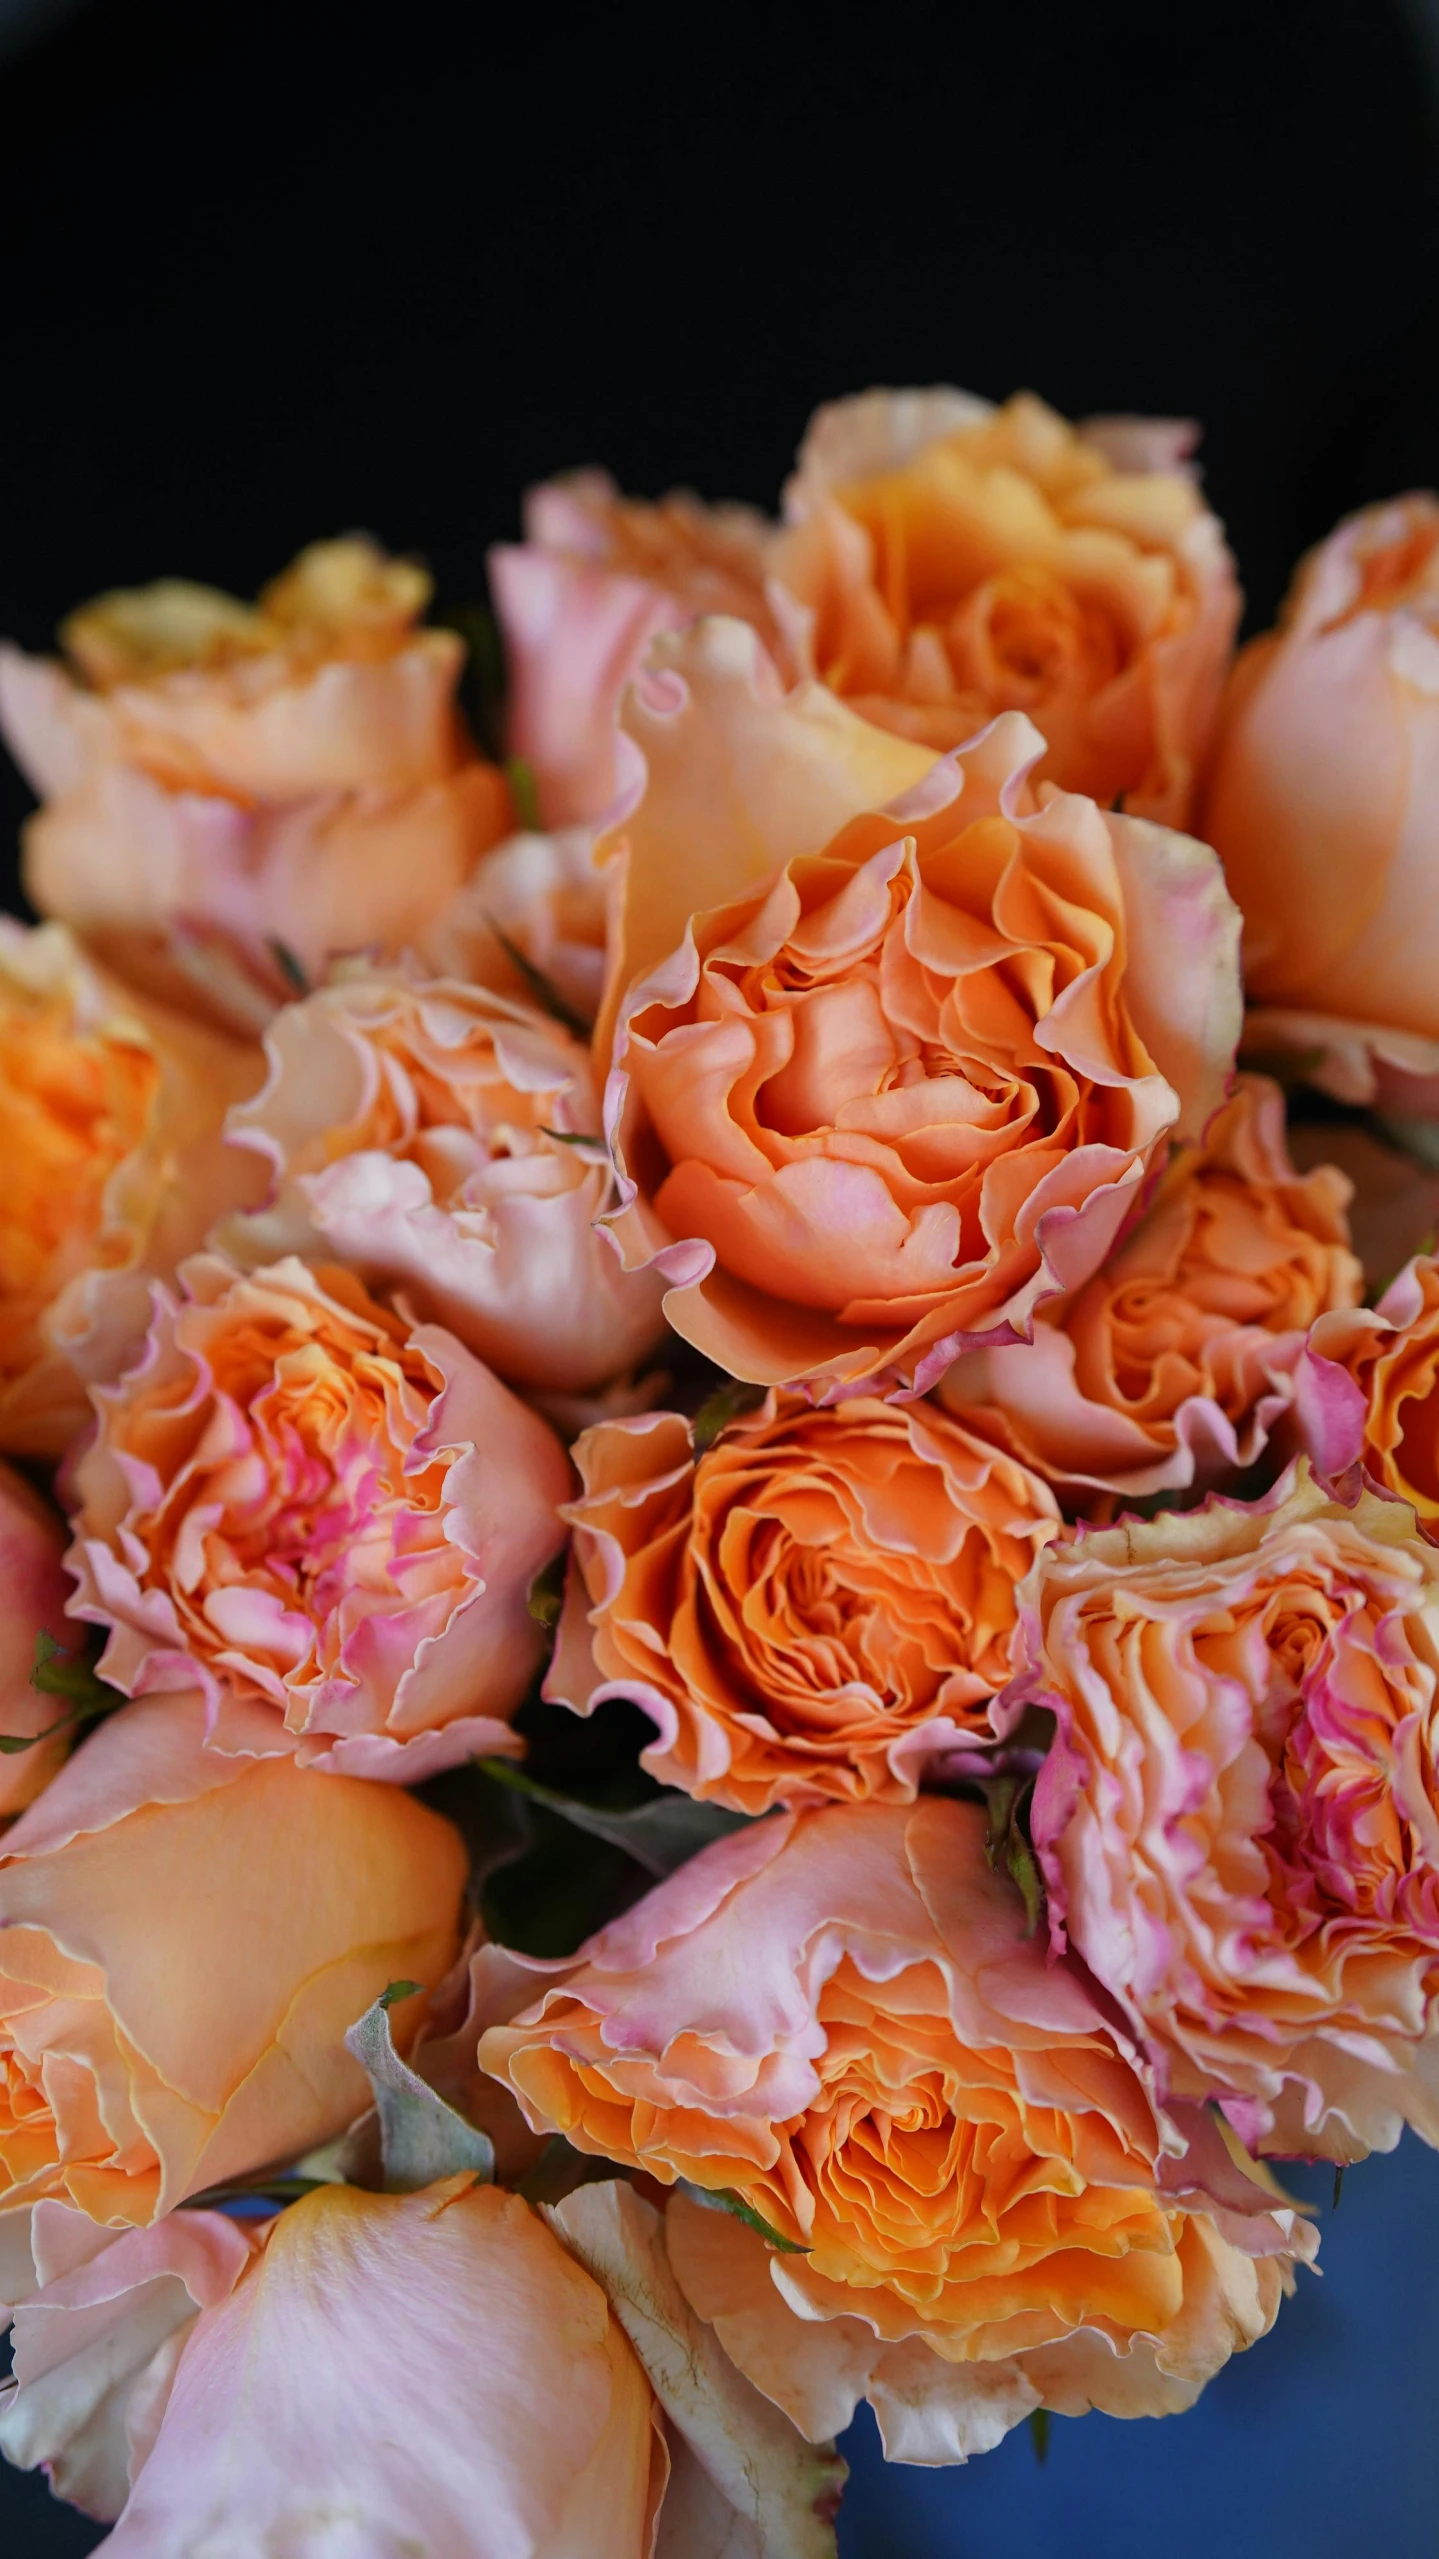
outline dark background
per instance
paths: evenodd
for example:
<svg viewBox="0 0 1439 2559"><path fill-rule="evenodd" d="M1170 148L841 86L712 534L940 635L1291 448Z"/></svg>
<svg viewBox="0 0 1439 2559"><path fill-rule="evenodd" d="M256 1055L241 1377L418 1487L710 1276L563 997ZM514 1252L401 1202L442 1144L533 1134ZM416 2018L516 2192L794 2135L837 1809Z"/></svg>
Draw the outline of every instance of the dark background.
<svg viewBox="0 0 1439 2559"><path fill-rule="evenodd" d="M105 586L182 573L250 593L308 539L357 525L430 558L444 604L479 592L487 544L514 531L524 483L594 458L642 494L679 482L771 505L811 406L867 383L948 380L996 396L1027 384L1070 414L1126 408L1201 416L1209 487L1238 551L1255 621L1271 616L1296 553L1351 505L1439 477L1439 6L1381 0L990 0L838 11L442 9L293 0L77 0L0 0L0 209L0 631L42 646L69 605ZM1165 2426L1057 2425L1043 2472L1024 2434L963 2474L881 2473L862 2431L842 2542L848 2559L952 2559L1063 2542L1068 2558L1327 2559L1390 2546L1439 2553L1439 2161L1413 2148L1351 2175L1319 2284L1307 2279L1274 2339L1226 2371L1194 2416ZM0 2474L0 2549L24 2559L90 2548L95 2535L10 2472ZM24 786L0 769L0 850L10 869Z"/></svg>

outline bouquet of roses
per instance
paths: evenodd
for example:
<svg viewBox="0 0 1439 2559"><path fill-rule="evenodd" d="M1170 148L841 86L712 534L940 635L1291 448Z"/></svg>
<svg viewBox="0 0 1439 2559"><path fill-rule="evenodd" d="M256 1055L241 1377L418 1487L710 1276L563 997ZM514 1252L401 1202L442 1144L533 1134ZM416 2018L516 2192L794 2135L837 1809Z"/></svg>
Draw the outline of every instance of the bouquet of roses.
<svg viewBox="0 0 1439 2559"><path fill-rule="evenodd" d="M116 2558L824 2559L844 2472L832 2440L866 2399L895 2460L957 2463L1051 2413L1169 2414L1271 2326L1318 2236L1270 2164L1439 2140L1439 1264L1420 1249L1439 1205L1439 500L1418 496L1356 516L1302 566L1281 626L1230 663L1240 597L1183 428L932 390L843 401L812 423L777 521L683 496L637 504L592 472L534 493L524 541L493 555L494 609L427 625L428 578L357 537L310 549L251 606L182 581L102 597L69 619L56 661L0 656L0 724L37 795L24 876L41 923L0 925L0 2298L14 2334L0 2448L115 2527Z"/></svg>

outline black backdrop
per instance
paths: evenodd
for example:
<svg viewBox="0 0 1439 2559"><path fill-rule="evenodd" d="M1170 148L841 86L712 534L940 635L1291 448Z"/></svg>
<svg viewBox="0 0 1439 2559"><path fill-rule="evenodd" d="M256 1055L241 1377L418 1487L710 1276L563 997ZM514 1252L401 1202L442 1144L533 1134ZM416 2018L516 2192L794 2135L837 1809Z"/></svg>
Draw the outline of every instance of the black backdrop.
<svg viewBox="0 0 1439 2559"><path fill-rule="evenodd" d="M1269 616L1295 553L1352 503L1439 476L1439 153L1424 52L1406 17L1382 0L889 1L874 11L562 11L519 0L459 17L415 0L93 0L0 70L0 630L41 646L68 605L103 586L181 572L250 592L308 538L358 524L429 557L446 602L475 594L489 541L514 531L525 481L592 458L644 493L678 482L771 504L811 405L867 383L948 380L994 395L1026 383L1070 413L1127 407L1202 416L1210 488L1237 545L1254 616ZM36 2554L89 2547L90 2535L13 2474L0 2478L0 2547ZM26 793L0 756L0 844L9 865Z"/></svg>

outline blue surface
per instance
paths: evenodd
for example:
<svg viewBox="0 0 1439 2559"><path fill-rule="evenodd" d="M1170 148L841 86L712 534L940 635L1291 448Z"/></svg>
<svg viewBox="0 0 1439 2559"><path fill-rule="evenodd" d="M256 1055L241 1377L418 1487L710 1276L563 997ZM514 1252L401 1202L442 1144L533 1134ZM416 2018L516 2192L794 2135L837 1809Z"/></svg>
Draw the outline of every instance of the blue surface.
<svg viewBox="0 0 1439 2559"><path fill-rule="evenodd" d="M868 2414L845 2441L853 2472L841 2515L841 2559L1117 2559L1368 2559L1381 2552L1431 2559L1439 2552L1439 2156L1407 2138L1397 2153L1348 2171L1339 2212L1321 2212L1323 2277L1302 2275L1271 2336L1227 2366L1188 2415L1163 2421L1051 2420L1047 2462L1038 2466L1027 2427L963 2470L930 2472L883 2463ZM1331 2175L1285 2169L1291 2188L1329 2203Z"/></svg>
<svg viewBox="0 0 1439 2559"><path fill-rule="evenodd" d="M853 2472L840 2519L841 2559L1369 2559L1378 2552L1430 2559L1439 2553L1439 2157L1408 2140L1398 2153L1349 2172L1339 2213L1322 2212L1324 2277L1304 2277L1270 2338L1228 2366L1189 2415L1160 2422L1052 2421L1046 2465L1038 2467L1027 2428L963 2470L929 2472L883 2463L867 2416L845 2441ZM13 2559L77 2559L100 2539L97 2529L48 2498L42 2482L0 2466L0 2552ZM1285 2171L1292 2186L1328 2202L1330 2176Z"/></svg>

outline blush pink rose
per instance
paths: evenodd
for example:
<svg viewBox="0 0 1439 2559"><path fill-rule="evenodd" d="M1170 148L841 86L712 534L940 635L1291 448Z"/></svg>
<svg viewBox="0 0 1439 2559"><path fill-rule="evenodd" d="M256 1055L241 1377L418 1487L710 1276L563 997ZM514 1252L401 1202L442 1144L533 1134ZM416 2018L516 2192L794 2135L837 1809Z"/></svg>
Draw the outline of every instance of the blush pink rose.
<svg viewBox="0 0 1439 2559"><path fill-rule="evenodd" d="M1356 1306L1363 1290L1363 1270L1348 1244L1346 1177L1326 1164L1301 1177L1288 1156L1282 1093L1265 1079L1244 1077L1196 1146L1176 1151L1141 1222L1079 1291L1040 1308L1031 1344L982 1349L957 1359L937 1390L944 1407L998 1441L1086 1510L1100 1493L1137 1498L1165 1489L1214 1484L1252 1465L1291 1424L1297 1371L1312 1323L1332 1309Z"/></svg>
<svg viewBox="0 0 1439 2559"><path fill-rule="evenodd" d="M678 2290L655 2209L613 2180L585 2188L542 2215L513 2194L459 2176L404 2195L328 2185L277 2217L238 2283L207 2306L184 2343L159 2427L110 2547L132 2559L166 2559L172 2551L340 2549L370 2559L415 2549L459 2559L695 2559L700 2553L775 2550L790 2559L834 2559L833 2510L845 2470L829 2446L817 2453L735 2370Z"/></svg>
<svg viewBox="0 0 1439 2559"><path fill-rule="evenodd" d="M1186 2405L1230 2353L1271 2326L1295 2255L1313 2253L1313 2234L1234 2166L1199 2116L1189 2152L1178 2124L1157 2118L1127 2044L1076 1972L1029 1936L1020 1894L987 1864L980 1808L932 1796L911 1807L872 1805L778 1814L709 1847L563 1965L510 1967L540 1975L538 1998L483 2034L480 2061L513 2088L532 2123L560 2129L575 2146L738 2201L794 2253L766 2248L777 2317L758 2334L709 2301L725 2349L808 2432L845 2422L859 2396L909 2400L906 2458L946 2460L986 2447L1037 2404L1138 2414ZM701 2269L677 2249L672 2260L698 2307ZM713 2247L732 2265L745 2242L722 2222Z"/></svg>
<svg viewBox="0 0 1439 2559"><path fill-rule="evenodd" d="M1267 1501L1249 1506L1212 1499L1206 1509L1093 1530L1040 1555L1019 1603L1030 1672L1015 1692L1054 1709L1060 1732L1036 1786L1032 1829L1049 1889L1054 1942L1073 1946L1146 2040L1164 2087L1179 2099L1217 2100L1251 2147L1345 2159L1394 2146L1404 2122L1439 2144L1439 1554L1420 1539L1409 1506L1366 1492L1350 1503L1333 1498L1301 1462Z"/></svg>
<svg viewBox="0 0 1439 2559"><path fill-rule="evenodd" d="M643 1763L663 1782L754 1816L779 1803L912 1798L929 1756L992 1741L988 1704L1011 1676L1016 1590L1040 1544L1061 1529L1053 1494L1022 1466L927 1405L898 1406L856 1396L832 1412L773 1395L761 1412L736 1420L698 1454L691 1425L677 1413L655 1412L593 1426L572 1450L584 1493L564 1511L574 1528L569 1588L545 1693L585 1713L611 1695L633 1698L658 1727Z"/></svg>
<svg viewBox="0 0 1439 2559"><path fill-rule="evenodd" d="M0 731L45 805L26 831L25 882L35 905L69 923L127 979L193 1008L251 1024L289 990L274 953L278 941L309 976L320 976L332 954L371 945L399 950L461 885L479 854L507 830L511 805L502 775L473 757L454 707L464 648L455 634L415 627L430 594L427 575L358 538L313 546L251 606L179 580L99 598L64 624L65 664L0 650Z"/></svg>
<svg viewBox="0 0 1439 2559"><path fill-rule="evenodd" d="M532 771L545 825L558 828L601 817L617 791L616 722L621 698L655 636L706 614L728 613L752 622L771 645L778 638L764 598L766 527L761 517L741 507L710 508L681 492L654 505L625 500L604 472L588 471L531 491L525 502L525 542L492 550L489 574L504 637L510 679L509 743Z"/></svg>
<svg viewBox="0 0 1439 2559"><path fill-rule="evenodd" d="M102 1674L130 1694L198 1685L206 1695L212 1739L224 1749L233 1710L273 1709L273 1748L295 1750L304 1763L407 1782L479 1752L517 1748L507 1722L540 1662L544 1636L526 1606L531 1579L564 1540L557 1507L570 1488L565 1452L551 1430L440 1326L410 1324L380 1307L347 1271L288 1260L245 1276L216 1254L186 1264L180 1297L159 1290L145 1359L113 1388L97 1393L98 1433L73 1470L73 1613L108 1630Z"/></svg>
<svg viewBox="0 0 1439 2559"><path fill-rule="evenodd" d="M533 767L548 824L599 816L616 788L615 716L653 638L709 613L736 614L754 627L791 682L819 678L872 722L947 751L1004 709L1027 712L1046 739L1045 778L1169 825L1186 824L1240 605L1230 556L1186 462L1197 430L1168 421L1098 420L1077 430L1027 393L999 406L945 389L871 392L821 409L809 425L778 527L738 507L708 508L682 494L651 505L622 498L604 474L588 471L530 494L524 543L492 554L492 576L512 670L511 745Z"/></svg>
<svg viewBox="0 0 1439 2559"><path fill-rule="evenodd" d="M1028 1338L1037 1305L1097 1269L1175 1137L1197 1137L1223 1094L1239 1020L1235 914L1207 848L1066 794L1031 794L1026 777L1043 741L1015 714L943 760L856 721L819 689L784 697L749 631L720 620L658 645L663 665L631 698L624 721L646 757L648 784L614 837L620 881L612 983L621 988L606 1119L625 1204L608 1220L630 1267L660 1270L674 1327L735 1376L835 1395L889 1375L927 1388L966 1346ZM879 780L886 755L924 768L898 795Z"/></svg>
<svg viewBox="0 0 1439 2559"><path fill-rule="evenodd" d="M1302 1054L1306 1076L1342 1098L1422 1115L1439 1113L1439 996L1432 923L1439 866L1436 784L1439 779L1439 498L1419 493L1357 512L1300 563L1277 628L1247 645L1232 674L1203 803L1202 832L1217 846L1245 920L1245 971L1254 1047Z"/></svg>
<svg viewBox="0 0 1439 2559"><path fill-rule="evenodd" d="M238 2222L218 2212L177 2210L145 2230L109 2230L66 2204L44 2200L29 2214L0 2219L0 2322L13 2321L13 2378L0 2387L0 2454L20 2468L44 2467L54 2492L104 2522L118 2517L158 2432L181 2351L198 2315L229 2295L261 2243L264 2224Z"/></svg>
<svg viewBox="0 0 1439 2559"><path fill-rule="evenodd" d="M585 1046L531 1005L451 979L422 979L412 972L356 968L275 1017L265 1037L269 1074L263 1090L227 1122L229 1138L265 1159L272 1187L265 1211L226 1223L216 1239L247 1264L294 1254L346 1263L372 1288L404 1288L407 1303L448 1330L505 1378L568 1393L595 1388L646 1358L664 1334L659 1275L627 1272L596 1221L615 1202L614 1180L600 1134L600 1107Z"/></svg>

